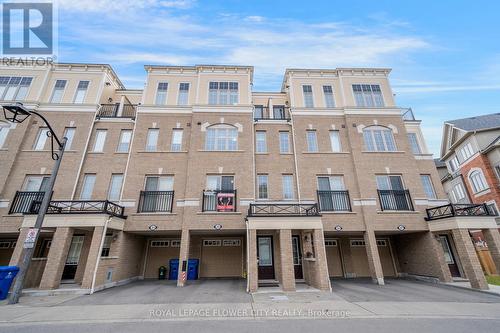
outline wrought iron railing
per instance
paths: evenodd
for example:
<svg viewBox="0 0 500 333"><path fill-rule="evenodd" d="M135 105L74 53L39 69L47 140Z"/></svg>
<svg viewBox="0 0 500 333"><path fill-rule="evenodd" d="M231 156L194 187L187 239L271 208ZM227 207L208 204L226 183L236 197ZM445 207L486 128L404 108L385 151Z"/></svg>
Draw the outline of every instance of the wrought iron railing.
<svg viewBox="0 0 500 333"><path fill-rule="evenodd" d="M139 203L137 213L149 212L172 212L173 207L174 191L141 191L140 194Z"/></svg>
<svg viewBox="0 0 500 333"><path fill-rule="evenodd" d="M317 190L318 202L320 211L352 211L350 199L349 192L348 190L323 191Z"/></svg>
<svg viewBox="0 0 500 333"><path fill-rule="evenodd" d="M50 202L47 210L47 214L107 214L113 216L124 218L124 207L107 200L74 200L70 201L54 200ZM41 201L35 201L31 208L31 214L37 214L41 205Z"/></svg>
<svg viewBox="0 0 500 333"><path fill-rule="evenodd" d="M414 209L413 203L410 194L409 190L378 190L378 192L381 208L384 211L413 211Z"/></svg>
<svg viewBox="0 0 500 333"><path fill-rule="evenodd" d="M410 121L415 121L415 117L413 112L411 108L401 109L401 113L403 120Z"/></svg>
<svg viewBox="0 0 500 333"><path fill-rule="evenodd" d="M267 120L283 120L290 121L290 117L289 108L287 107L277 106L276 108L270 109L268 107L260 106L255 106L254 113L254 120L256 121Z"/></svg>
<svg viewBox="0 0 500 333"><path fill-rule="evenodd" d="M237 202L237 190L204 190L202 200L202 212L236 212Z"/></svg>
<svg viewBox="0 0 500 333"><path fill-rule="evenodd" d="M459 216L475 217L478 216L497 216L495 213L489 210L486 204L447 204L449 205L444 205L427 209L426 210L427 217L426 218L427 221Z"/></svg>
<svg viewBox="0 0 500 333"><path fill-rule="evenodd" d="M41 191L16 191L16 192L9 210L9 214L22 213L31 213L31 208L34 202L42 202L45 192Z"/></svg>
<svg viewBox="0 0 500 333"><path fill-rule="evenodd" d="M136 105L130 104L123 104L122 111L119 115L120 103L114 104L101 104L96 118L130 118L134 119L136 114Z"/></svg>
<svg viewBox="0 0 500 333"><path fill-rule="evenodd" d="M248 217L257 217L286 216L321 216L319 212L318 206L315 202L315 204L250 204L248 212Z"/></svg>

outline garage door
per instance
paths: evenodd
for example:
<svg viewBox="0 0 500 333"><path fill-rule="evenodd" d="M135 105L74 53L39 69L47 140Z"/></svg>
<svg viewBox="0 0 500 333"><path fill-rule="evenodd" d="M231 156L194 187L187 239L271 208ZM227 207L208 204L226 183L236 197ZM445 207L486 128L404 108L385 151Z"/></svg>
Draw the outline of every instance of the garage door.
<svg viewBox="0 0 500 333"><path fill-rule="evenodd" d="M145 278L158 278L158 271L159 267L164 266L168 268L170 259L178 259L180 252L180 239L154 239L149 241L149 245L148 252L146 269L145 274Z"/></svg>
<svg viewBox="0 0 500 333"><path fill-rule="evenodd" d="M209 278L232 277L241 277L243 269L243 242L241 238L211 238L202 240L201 258L200 267L200 277Z"/></svg>
<svg viewBox="0 0 500 333"><path fill-rule="evenodd" d="M351 252L353 267L354 272L356 277L367 277L371 276L368 261L365 245L365 241L362 239L351 239L350 242ZM377 239L377 245L384 276L395 276L395 273L392 256L391 257L390 245L389 240L385 239Z"/></svg>
<svg viewBox="0 0 500 333"><path fill-rule="evenodd" d="M331 277L343 277L342 263L341 260L340 248L339 243L337 239L325 239L325 245L329 275Z"/></svg>

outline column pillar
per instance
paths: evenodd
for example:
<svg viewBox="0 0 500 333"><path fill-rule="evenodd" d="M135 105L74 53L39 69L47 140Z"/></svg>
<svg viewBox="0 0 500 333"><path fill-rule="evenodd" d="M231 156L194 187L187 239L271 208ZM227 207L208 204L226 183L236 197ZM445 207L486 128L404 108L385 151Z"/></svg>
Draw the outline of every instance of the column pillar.
<svg viewBox="0 0 500 333"><path fill-rule="evenodd" d="M488 246L488 248L492 258L495 265L497 274L500 273L500 233L498 229L485 229L483 230L482 231L483 235Z"/></svg>
<svg viewBox="0 0 500 333"><path fill-rule="evenodd" d="M96 267L101 254L101 246L103 235L105 231L105 227L94 227L94 230L92 234L92 238L89 249L84 272L81 286L84 289L92 289L92 283L99 267Z"/></svg>
<svg viewBox="0 0 500 333"><path fill-rule="evenodd" d="M381 263L378 248L376 243L376 239L375 234L373 230L367 230L364 234L364 238L365 244L368 260L369 267L372 279L373 282L380 285L384 285L384 277Z"/></svg>
<svg viewBox="0 0 500 333"><path fill-rule="evenodd" d="M257 237L256 239L257 230L253 229L248 229L248 235L249 239L247 239L249 252L247 256L248 264L248 270L247 275L249 292L253 292L257 291L258 287L258 271L257 248Z"/></svg>
<svg viewBox="0 0 500 333"><path fill-rule="evenodd" d="M29 228L21 228L20 231L18 238L16 242L16 245L12 254L11 257L9 265L12 266L16 266L18 265L24 251L23 246L27 234L29 230Z"/></svg>
<svg viewBox="0 0 500 333"><path fill-rule="evenodd" d="M187 262L189 258L190 238L190 234L188 229L183 229L182 232L181 237L181 241L179 259L178 277L177 284L178 287L182 287L186 285L185 284L187 279ZM183 261L186 261L185 281L182 277L182 271Z"/></svg>
<svg viewBox="0 0 500 333"><path fill-rule="evenodd" d="M313 234L316 261L315 265L317 266L316 273L318 275L316 280L317 282L316 288L322 290L326 290L330 291L331 287L328 269L325 246L323 230L321 229L314 229Z"/></svg>
<svg viewBox="0 0 500 333"><path fill-rule="evenodd" d="M291 229L283 229L279 231L280 251L281 275L281 282L283 291L295 291L295 277L293 261L292 240Z"/></svg>
<svg viewBox="0 0 500 333"><path fill-rule="evenodd" d="M474 246L470 237L468 229L453 229L452 233L456 250L464 271L471 284L472 288L479 289L489 289L479 260L476 253Z"/></svg>
<svg viewBox="0 0 500 333"><path fill-rule="evenodd" d="M57 227L52 240L45 268L40 283L40 289L55 289L59 287L66 260L71 243L73 232L73 228L63 227Z"/></svg>

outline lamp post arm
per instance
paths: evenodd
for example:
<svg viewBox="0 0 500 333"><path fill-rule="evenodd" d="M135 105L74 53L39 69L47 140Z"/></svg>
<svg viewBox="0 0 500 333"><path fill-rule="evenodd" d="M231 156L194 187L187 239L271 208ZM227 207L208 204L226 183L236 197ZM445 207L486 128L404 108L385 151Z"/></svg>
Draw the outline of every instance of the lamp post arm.
<svg viewBox="0 0 500 333"><path fill-rule="evenodd" d="M47 135L51 140L51 144L52 158L53 160L57 160L62 156L60 156L62 148L63 148L63 144L55 133L55 132L50 124L44 116L36 111L30 110L29 112L41 118L48 129ZM56 142L58 147L55 150L54 143L54 139Z"/></svg>

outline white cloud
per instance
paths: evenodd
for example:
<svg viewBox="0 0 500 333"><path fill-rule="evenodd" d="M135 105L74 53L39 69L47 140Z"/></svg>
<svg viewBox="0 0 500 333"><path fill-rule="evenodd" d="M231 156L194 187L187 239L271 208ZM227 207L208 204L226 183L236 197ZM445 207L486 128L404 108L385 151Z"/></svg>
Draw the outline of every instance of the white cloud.
<svg viewBox="0 0 500 333"><path fill-rule="evenodd" d="M138 9L143 9L157 7L172 8L183 9L190 8L195 2L195 0L58 0L58 4L62 10L74 11L97 12L101 12L105 15L111 11L117 12L132 11Z"/></svg>

